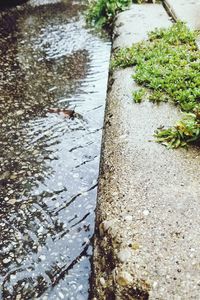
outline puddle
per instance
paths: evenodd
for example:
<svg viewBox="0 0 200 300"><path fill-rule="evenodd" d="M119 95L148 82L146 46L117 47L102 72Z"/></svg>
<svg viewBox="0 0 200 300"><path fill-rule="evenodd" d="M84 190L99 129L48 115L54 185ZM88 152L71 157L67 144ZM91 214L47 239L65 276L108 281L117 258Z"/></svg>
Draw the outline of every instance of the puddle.
<svg viewBox="0 0 200 300"><path fill-rule="evenodd" d="M0 142L1 151L0 164L1 197L0 222L0 255L0 280L1 284L0 299L88 299L89 277L90 273L91 241L94 229L94 211L96 203L96 191L105 100L110 49L110 43L105 39L101 39L85 28L84 19L82 15L83 6L80 2L64 1L32 0L20 7L4 10L0 15ZM71 119L66 113L66 108L76 112Z"/></svg>

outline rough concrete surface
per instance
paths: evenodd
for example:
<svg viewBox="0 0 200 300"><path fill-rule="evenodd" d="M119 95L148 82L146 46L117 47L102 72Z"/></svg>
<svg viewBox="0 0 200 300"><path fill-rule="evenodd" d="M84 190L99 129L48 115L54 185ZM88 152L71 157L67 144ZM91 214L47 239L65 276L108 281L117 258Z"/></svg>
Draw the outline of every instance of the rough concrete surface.
<svg viewBox="0 0 200 300"><path fill-rule="evenodd" d="M174 18L186 22L189 28L195 30L200 30L200 0L164 0L164 2L167 8Z"/></svg>
<svg viewBox="0 0 200 300"><path fill-rule="evenodd" d="M128 47L135 43L148 38L148 32L153 30L158 27L163 26L161 27L166 27L170 25L170 18L165 11L161 5L153 4L149 4L139 5L133 4L130 9L119 14L117 18L115 23L114 36L114 48L121 47Z"/></svg>
<svg viewBox="0 0 200 300"><path fill-rule="evenodd" d="M95 241L93 265L93 299L100 300L154 299L165 300L177 300L200 299L200 195L199 183L200 179L200 153L199 148L191 147L188 151L184 149L168 150L163 146L152 141L155 128L162 126L171 126L180 116L180 111L170 104L162 103L158 106L147 101L140 104L133 103L131 93L138 87L131 77L133 68L115 71L110 81L110 88L108 92L107 104L99 183ZM126 34L129 44L131 33L135 28L133 19L131 28L125 20L118 33L122 32L122 45L127 44L123 35L124 29L129 30L130 34ZM115 28L115 32L118 37L114 46L120 46L120 37ZM130 17L130 11L123 12L123 19L126 20L126 12ZM141 5L140 9L146 10L146 5ZM133 5L130 9L134 11L137 6ZM142 39L145 34L141 32ZM161 21L160 27L164 27ZM166 23L168 18L166 14Z"/></svg>

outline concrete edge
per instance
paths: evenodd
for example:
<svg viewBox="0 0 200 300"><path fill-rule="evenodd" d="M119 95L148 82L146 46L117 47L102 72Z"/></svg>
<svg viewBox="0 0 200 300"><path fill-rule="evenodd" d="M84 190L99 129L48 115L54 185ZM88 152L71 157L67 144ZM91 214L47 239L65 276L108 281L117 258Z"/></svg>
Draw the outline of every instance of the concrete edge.
<svg viewBox="0 0 200 300"><path fill-rule="evenodd" d="M166 0L163 0L163 5L167 12L172 18L176 23L178 20L177 16L176 16L175 12Z"/></svg>
<svg viewBox="0 0 200 300"><path fill-rule="evenodd" d="M105 110L104 125L102 137L101 155L99 173L99 181L97 191L97 205L96 209L95 232L93 243L93 256L91 261L92 265L92 270L90 280L90 284L91 286L89 300L131 300L136 299L145 300L149 299L150 284L143 279L135 278L133 283L130 274L124 264L122 263L117 255L123 247L122 243L117 233L117 231L120 226L120 221L116 219L109 220L105 220L101 213L100 203L103 199L105 188L109 188L110 182L110 174L107 174L113 172L110 162L106 163L107 153L105 154L107 146L108 138L113 116L112 114L113 108L110 104L109 98L112 92L112 87L115 80L115 73L109 72L109 76L107 92L107 98ZM131 72L133 68L129 68ZM113 48L112 53L115 52Z"/></svg>

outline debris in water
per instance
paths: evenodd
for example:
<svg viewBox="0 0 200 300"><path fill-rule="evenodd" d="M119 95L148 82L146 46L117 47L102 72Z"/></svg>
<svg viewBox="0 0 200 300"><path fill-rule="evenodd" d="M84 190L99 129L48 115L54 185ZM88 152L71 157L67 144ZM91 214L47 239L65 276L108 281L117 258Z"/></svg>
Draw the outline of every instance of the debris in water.
<svg viewBox="0 0 200 300"><path fill-rule="evenodd" d="M75 111L73 109L69 109L63 108L64 109L58 108L51 108L47 111L50 113L55 113L61 115L65 117L73 118L75 115Z"/></svg>

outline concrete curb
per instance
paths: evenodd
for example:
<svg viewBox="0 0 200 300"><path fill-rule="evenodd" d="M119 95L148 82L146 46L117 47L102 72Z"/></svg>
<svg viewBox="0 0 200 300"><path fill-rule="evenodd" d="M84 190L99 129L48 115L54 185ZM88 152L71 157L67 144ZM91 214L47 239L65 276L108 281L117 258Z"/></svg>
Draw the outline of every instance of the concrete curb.
<svg viewBox="0 0 200 300"><path fill-rule="evenodd" d="M189 1L181 0L164 0L164 4L166 7L169 13L173 16L174 20L180 20L187 23L188 27L193 30L199 30L200 28L200 1L198 0L187 0Z"/></svg>
<svg viewBox="0 0 200 300"><path fill-rule="evenodd" d="M127 69L115 71L110 80L107 102L104 131L98 193L98 199L94 248L92 287L92 299L101 300L153 299L178 300L199 299L200 289L200 235L199 231L200 197L199 181L200 175L199 165L200 161L199 149L194 147L187 152L183 149L167 151L163 146L150 141L156 128L161 125L170 126L180 117L180 111L168 104L163 103L158 107L146 101L140 105L133 103L131 94L138 87L131 77L133 73L132 67ZM133 4L129 11L120 13L116 21L115 31L114 48L130 44L145 38L148 31L158 27L170 26L170 21L168 16L161 5L152 4L140 5ZM137 22L142 19L142 25ZM140 36L141 26L143 26L142 31Z"/></svg>

